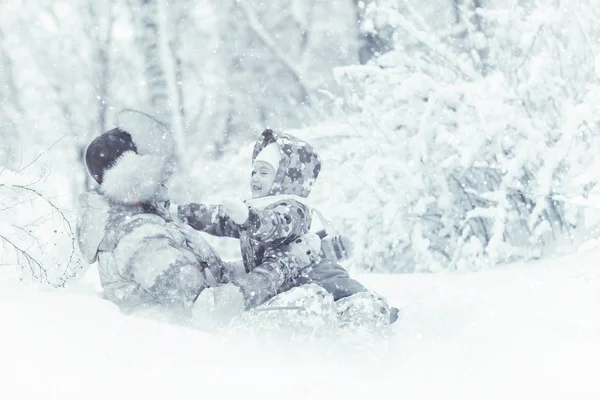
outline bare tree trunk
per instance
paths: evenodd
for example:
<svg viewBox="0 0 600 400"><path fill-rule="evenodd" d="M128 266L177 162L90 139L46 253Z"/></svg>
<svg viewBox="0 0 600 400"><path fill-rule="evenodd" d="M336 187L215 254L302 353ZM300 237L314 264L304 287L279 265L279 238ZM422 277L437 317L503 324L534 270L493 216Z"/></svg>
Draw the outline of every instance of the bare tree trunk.
<svg viewBox="0 0 600 400"><path fill-rule="evenodd" d="M183 72L182 59L180 55L180 51L182 43L180 33L183 28L184 22L188 17L187 13L189 2L184 1L180 1L181 5L175 12L173 26L173 31L170 36L169 45L169 53L173 63L174 85L176 96L176 104L177 106L174 117L180 121L182 133L187 140L187 134L186 129L187 125L185 107L183 85L184 77Z"/></svg>
<svg viewBox="0 0 600 400"><path fill-rule="evenodd" d="M97 50L97 57L99 65L99 79L97 85L97 95L98 121L99 131L102 132L106 131L107 125L107 119L108 101L110 81L110 64L109 49L111 40L109 39L105 46L100 46ZM112 32L108 34L112 37Z"/></svg>
<svg viewBox="0 0 600 400"><path fill-rule="evenodd" d="M459 24L461 20L461 16L460 5L462 2L462 0L451 0L453 13L454 15L455 23L458 24Z"/></svg>
<svg viewBox="0 0 600 400"><path fill-rule="evenodd" d="M163 0L141 0L141 38L145 60L146 78L150 113L167 126L173 133L177 148L177 157L180 163L187 164L184 159L185 153L185 139L183 133L181 95L178 89L177 80L177 63L174 59L169 37L167 11Z"/></svg>
<svg viewBox="0 0 600 400"><path fill-rule="evenodd" d="M362 23L363 23L367 6L373 0L353 0L354 4L356 19L358 46L358 59L361 64L365 64L378 55L387 52L393 48L393 35L392 30L388 27L379 30L375 33L371 32L364 32L361 28Z"/></svg>
<svg viewBox="0 0 600 400"><path fill-rule="evenodd" d="M0 109L0 171L5 167L11 169L16 169L21 161L20 152L16 151L19 145L18 135L16 133L18 128L12 125L23 111L20 103L19 92L14 80L13 71L13 62L9 54L3 47L4 36L2 30L0 30L0 64L2 67L0 77L0 102L3 106Z"/></svg>
<svg viewBox="0 0 600 400"><path fill-rule="evenodd" d="M146 73L146 80L149 104L154 115L164 123L170 127L171 121L166 73L161 59L160 48L160 23L158 14L158 2L161 0L141 0L141 23L142 35L141 37L144 48L144 52Z"/></svg>
<svg viewBox="0 0 600 400"><path fill-rule="evenodd" d="M303 75L298 66L296 61L291 58L284 49L281 49L273 38L271 34L264 26L250 5L243 0L239 0L235 3L240 7L251 30L256 36L257 40L261 41L265 46L296 81L300 96L297 102L304 104L311 105L314 101L312 97L312 89L309 84L303 77Z"/></svg>
<svg viewBox="0 0 600 400"><path fill-rule="evenodd" d="M92 0L89 1L87 11L88 25L86 31L94 48L95 61L94 65L96 68L91 76L95 93L97 119L96 124L91 126L89 130L92 136L99 134L107 130L108 108L110 89L110 68L111 64L110 51L113 42L115 14L114 13L114 1L111 0L106 6L108 15L103 15L102 6ZM91 138L86 135L79 138L77 146L78 158L82 162L85 172L85 154L88 143ZM88 173L84 173L84 186L86 190L91 188L95 184ZM107 24L103 25L98 22L107 17ZM99 29L100 26L105 29Z"/></svg>
<svg viewBox="0 0 600 400"><path fill-rule="evenodd" d="M478 37L475 41L475 48L479 56L480 66L481 72L484 77L489 73L490 66L488 61L489 49L483 25L484 21L478 11L482 9L482 5L481 0L473 0L474 18L473 16L474 22L475 30Z"/></svg>
<svg viewBox="0 0 600 400"><path fill-rule="evenodd" d="M104 132L107 127L107 120L108 100L110 84L110 51L113 40L113 29L115 17L113 8L113 4L112 0L109 5L108 16L108 21L105 32L98 32L93 41L95 45L95 52L98 68L95 78L95 84L98 115L98 126L100 132ZM100 16L97 15L93 5L90 3L89 11L91 19L91 23L97 27L96 23Z"/></svg>
<svg viewBox="0 0 600 400"><path fill-rule="evenodd" d="M13 62L7 51L3 48L2 43L4 40L4 36L2 30L0 30L0 65L2 65L2 79L4 86L7 91L5 98L11 101L8 102L13 105L12 106L14 113L21 113L23 109L20 103L19 89L16 86L13 74ZM0 95L0 98L5 97Z"/></svg>

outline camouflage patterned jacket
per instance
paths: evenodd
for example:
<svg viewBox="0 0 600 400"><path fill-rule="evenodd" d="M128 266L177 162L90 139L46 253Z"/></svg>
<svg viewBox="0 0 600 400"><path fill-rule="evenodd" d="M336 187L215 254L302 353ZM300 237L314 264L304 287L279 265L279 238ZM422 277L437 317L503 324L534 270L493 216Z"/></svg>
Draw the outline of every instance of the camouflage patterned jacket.
<svg viewBox="0 0 600 400"><path fill-rule="evenodd" d="M347 272L335 260L324 258L312 263L308 263L297 257L291 249L290 244L301 236L311 231L312 219L312 209L306 205L305 200L309 195L321 169L321 163L317 153L309 144L291 135L277 133L266 129L259 138L254 147L252 163L264 147L273 142L279 145L281 159L274 183L268 196L247 201L249 208L249 219L242 225L238 225L222 212L218 205L188 204L184 216L186 222L195 229L217 236L226 236L240 239L242 257L247 274L237 277L233 281L243 292L247 308L261 304L277 294L299 285L314 282L326 288L336 300L366 290L361 284L349 277Z"/></svg>
<svg viewBox="0 0 600 400"><path fill-rule="evenodd" d="M306 205L293 200L284 200L273 203L262 211L249 206L249 219L242 225L238 225L222 212L220 205L187 204L188 213L187 222L193 228L215 236L230 237L239 239L244 266L247 274L236 277L231 281L242 289L247 309L263 303L280 292L281 287L299 275L301 270L309 265L297 258L291 250L289 244L307 232L310 226L310 211Z"/></svg>
<svg viewBox="0 0 600 400"><path fill-rule="evenodd" d="M97 261L100 279L106 297L117 305L125 312L132 312L158 306L187 314L193 302L206 284L206 272L203 268L208 267L215 278L220 279L224 266L216 253L208 244L194 237L194 251L189 245L189 238L183 230L157 209L144 205L123 204L108 200L94 191L81 194L77 228L78 243L82 253L90 264Z"/></svg>
<svg viewBox="0 0 600 400"><path fill-rule="evenodd" d="M276 295L284 284L294 279L307 264L303 264L290 251L289 244L310 230L311 222L311 210L301 201L309 195L321 168L321 162L317 153L309 144L291 135L277 133L271 130L265 130L258 139L254 147L252 160L253 164L257 156L267 145L274 142L278 144L281 156L274 183L268 196L264 198L269 204L262 208L249 207L249 219L242 225L237 225L221 212L218 205L188 204L185 218L188 224L194 228L216 236L226 236L240 239L242 257L247 274L236 278L233 283L241 288L248 308L260 304ZM275 201L274 196L295 197L300 201L289 198Z"/></svg>

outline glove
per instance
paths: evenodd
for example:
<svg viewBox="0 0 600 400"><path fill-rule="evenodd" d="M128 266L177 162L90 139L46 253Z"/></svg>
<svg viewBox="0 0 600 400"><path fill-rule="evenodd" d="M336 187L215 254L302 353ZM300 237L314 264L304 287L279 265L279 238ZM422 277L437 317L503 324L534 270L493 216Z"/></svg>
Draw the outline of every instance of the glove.
<svg viewBox="0 0 600 400"><path fill-rule="evenodd" d="M207 288L202 291L196 300L193 307L193 312L194 318L206 318L219 325L225 325L235 318L243 313L245 309L244 296L238 287L233 284L229 283L220 286Z"/></svg>
<svg viewBox="0 0 600 400"><path fill-rule="evenodd" d="M321 239L315 233L306 233L291 243L289 245L291 255L295 257L302 264L306 266L317 260L321 251Z"/></svg>
<svg viewBox="0 0 600 400"><path fill-rule="evenodd" d="M222 212L228 216L232 221L239 225L243 225L248 219L249 215L249 210L247 205L242 201L238 199L225 199L221 204L221 208Z"/></svg>

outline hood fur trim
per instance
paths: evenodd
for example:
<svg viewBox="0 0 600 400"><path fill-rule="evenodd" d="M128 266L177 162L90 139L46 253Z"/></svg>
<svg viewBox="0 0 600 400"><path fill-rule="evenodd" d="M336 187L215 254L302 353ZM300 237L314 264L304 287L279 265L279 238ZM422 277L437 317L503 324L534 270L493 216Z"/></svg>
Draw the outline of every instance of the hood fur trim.
<svg viewBox="0 0 600 400"><path fill-rule="evenodd" d="M114 166L105 172L103 182L100 188L101 193L109 200L119 203L127 204L148 203L153 201L160 190L161 185L165 179L165 175L163 159L159 156L147 155L139 155L132 151L126 151L118 160Z"/></svg>
<svg viewBox="0 0 600 400"><path fill-rule="evenodd" d="M172 173L175 168L175 143L172 134L165 125L149 115L138 111L125 109L117 114L117 126L130 134L137 149L137 154L144 156L156 156L161 157L165 166L164 168L167 173Z"/></svg>

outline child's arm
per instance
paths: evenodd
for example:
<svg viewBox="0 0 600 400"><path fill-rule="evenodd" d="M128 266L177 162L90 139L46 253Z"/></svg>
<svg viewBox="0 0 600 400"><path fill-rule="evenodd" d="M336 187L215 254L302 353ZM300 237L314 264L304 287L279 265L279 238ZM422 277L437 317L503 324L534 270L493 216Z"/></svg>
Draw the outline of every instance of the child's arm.
<svg viewBox="0 0 600 400"><path fill-rule="evenodd" d="M276 246L290 243L302 235L308 232L311 222L311 214L310 210L306 205L294 200L284 200L274 204L263 210L259 210L249 206L248 218L241 228L247 232L249 236L267 246Z"/></svg>
<svg viewBox="0 0 600 400"><path fill-rule="evenodd" d="M178 206L177 214L179 219L198 231L202 231L215 236L239 238L240 234L240 226L233 221L221 208L219 205L209 205L193 203L189 203Z"/></svg>
<svg viewBox="0 0 600 400"><path fill-rule="evenodd" d="M264 210L248 207L241 202L228 202L223 206L198 204L192 203L184 205L178 207L178 216L195 229L217 236L225 236L239 238L240 230L244 230L252 238L262 243L266 246L276 246L291 243L303 234L308 232L311 221L311 212L307 206L297 201L289 199L277 202Z"/></svg>

